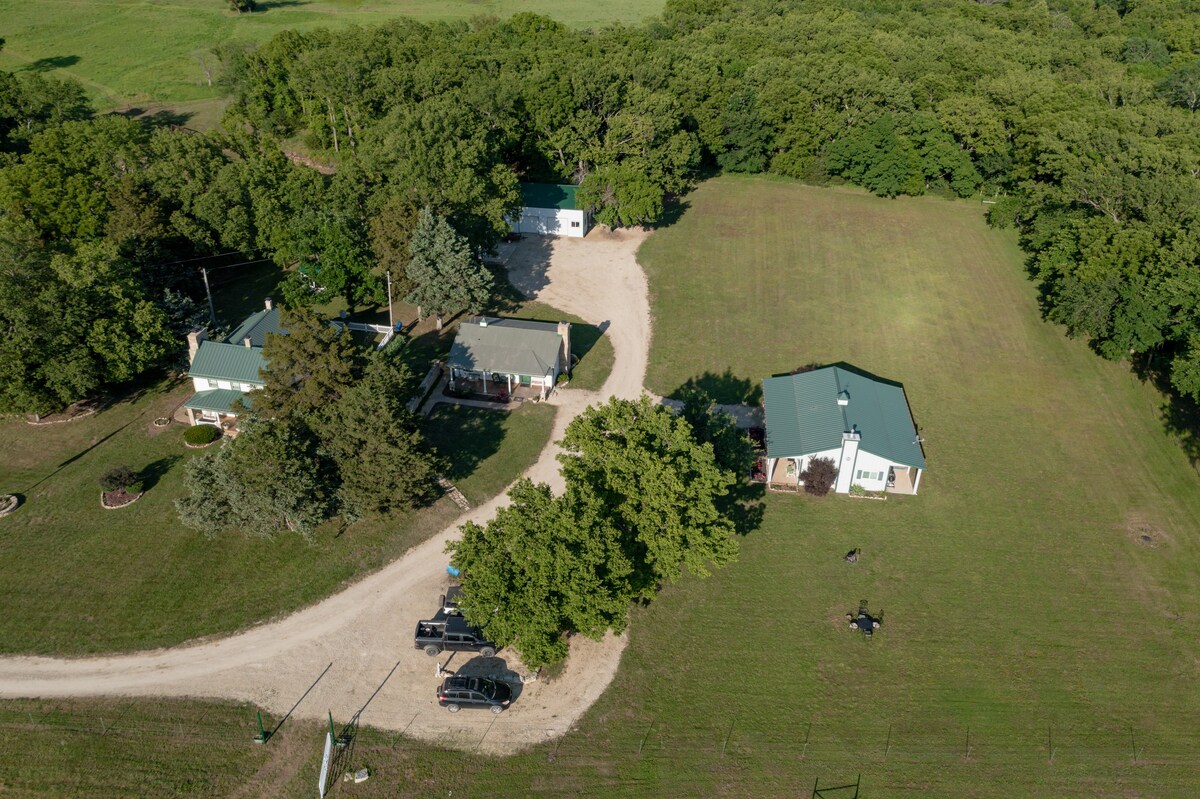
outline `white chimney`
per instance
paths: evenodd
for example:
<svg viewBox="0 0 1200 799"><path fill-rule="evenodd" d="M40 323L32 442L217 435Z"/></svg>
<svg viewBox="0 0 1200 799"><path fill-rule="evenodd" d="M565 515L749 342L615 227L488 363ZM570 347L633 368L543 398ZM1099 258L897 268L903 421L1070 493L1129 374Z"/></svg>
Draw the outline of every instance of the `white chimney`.
<svg viewBox="0 0 1200 799"><path fill-rule="evenodd" d="M570 323L560 320L557 324L557 332L561 339L561 346L559 355L561 363L559 372L563 373L570 374L571 368L571 356Z"/></svg>
<svg viewBox="0 0 1200 799"><path fill-rule="evenodd" d="M480 317L479 326L486 328L488 325L488 319L485 317Z"/></svg>
<svg viewBox="0 0 1200 799"><path fill-rule="evenodd" d="M857 455L860 443L860 436L855 427L851 432L843 433L843 442L839 460L837 465L838 469L835 487L835 493L848 493L853 479Z"/></svg>
<svg viewBox="0 0 1200 799"><path fill-rule="evenodd" d="M265 310L269 311L273 309L273 298L268 296L264 300L264 304Z"/></svg>
<svg viewBox="0 0 1200 799"><path fill-rule="evenodd" d="M208 336L207 330L201 326L197 326L190 331L187 335L188 351L188 359L189 365L193 362L202 341L207 340Z"/></svg>
<svg viewBox="0 0 1200 799"><path fill-rule="evenodd" d="M247 337L243 339L243 345L248 348L252 346L252 339L249 337Z"/></svg>
<svg viewBox="0 0 1200 799"><path fill-rule="evenodd" d="M847 406L850 400L849 393L847 390L844 389L838 393L837 398L837 404L840 406Z"/></svg>

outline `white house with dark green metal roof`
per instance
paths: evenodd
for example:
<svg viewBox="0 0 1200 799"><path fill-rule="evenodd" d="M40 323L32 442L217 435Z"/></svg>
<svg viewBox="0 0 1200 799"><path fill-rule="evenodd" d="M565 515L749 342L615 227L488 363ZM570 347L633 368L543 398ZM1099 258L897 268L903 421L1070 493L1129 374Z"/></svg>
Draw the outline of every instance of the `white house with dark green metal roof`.
<svg viewBox="0 0 1200 799"><path fill-rule="evenodd" d="M770 378L762 381L766 421L767 487L793 490L803 484L799 478L813 458L832 458L838 471L834 491L847 494L855 483L867 490L916 495L925 463L923 452L902 386L838 366L832 366L798 374Z"/></svg>
<svg viewBox="0 0 1200 799"><path fill-rule="evenodd" d="M460 324L448 359L450 390L487 394L503 391L513 397L522 387L543 400L556 384L559 374L570 374L570 324L566 322L550 323L505 318L477 317Z"/></svg>
<svg viewBox="0 0 1200 799"><path fill-rule="evenodd" d="M590 214L578 205L576 198L576 187L572 185L522 183L520 187L523 207L517 218L508 220L514 233L521 234L555 235L577 237L585 236L590 226Z"/></svg>
<svg viewBox="0 0 1200 799"><path fill-rule="evenodd" d="M249 317L222 342L209 340L204 329L193 330L188 336L190 365L189 370L195 393L184 405L191 424L211 424L232 432L236 432L237 402L243 399L249 405L248 393L263 387L261 371L265 363L262 352L268 334L287 334L280 324L279 311L268 297L264 308Z"/></svg>

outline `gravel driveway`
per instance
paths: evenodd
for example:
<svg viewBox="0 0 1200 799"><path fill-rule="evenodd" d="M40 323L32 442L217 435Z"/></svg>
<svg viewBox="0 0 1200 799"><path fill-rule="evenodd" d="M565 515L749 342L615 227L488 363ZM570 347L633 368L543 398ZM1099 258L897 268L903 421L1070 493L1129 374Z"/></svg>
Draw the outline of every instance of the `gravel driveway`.
<svg viewBox="0 0 1200 799"><path fill-rule="evenodd" d="M322 719L329 710L339 724L360 713L360 723L448 745L504 754L564 733L603 692L615 674L625 641L611 636L599 643L576 636L562 677L551 685L535 682L524 685L518 701L505 714L471 713L450 714L435 704L436 660L412 648L414 622L431 614L446 584L444 547L465 520L487 521L505 498L500 496L464 515L440 534L341 592L289 616L226 638L137 654L73 660L30 657L0 657L0 697L74 697L95 695L212 697L249 701L282 716L299 700L292 717ZM650 338L650 315L646 279L634 256L646 233L595 229L584 239L525 239L507 256L511 280L521 292L603 327L616 352L614 370L600 392L561 391L550 401L558 407L552 441L559 439L571 419L590 404L612 396L635 399L642 391ZM485 661L456 653L449 667L475 673L523 673L512 653ZM554 443L546 447L526 475L562 490Z"/></svg>

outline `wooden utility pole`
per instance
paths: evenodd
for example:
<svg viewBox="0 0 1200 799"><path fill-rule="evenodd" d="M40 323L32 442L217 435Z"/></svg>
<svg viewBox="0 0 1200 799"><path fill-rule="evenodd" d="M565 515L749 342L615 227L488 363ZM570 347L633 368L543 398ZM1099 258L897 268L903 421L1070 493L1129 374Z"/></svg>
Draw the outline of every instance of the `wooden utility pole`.
<svg viewBox="0 0 1200 799"><path fill-rule="evenodd" d="M393 313L392 294L392 287L390 271L389 269L386 274L388 307L389 315L389 327L393 334L395 331L395 325Z"/></svg>
<svg viewBox="0 0 1200 799"><path fill-rule="evenodd" d="M206 291L210 313L210 321L215 330L217 322L213 300L207 274L207 271L205 267L201 267L203 279Z"/></svg>

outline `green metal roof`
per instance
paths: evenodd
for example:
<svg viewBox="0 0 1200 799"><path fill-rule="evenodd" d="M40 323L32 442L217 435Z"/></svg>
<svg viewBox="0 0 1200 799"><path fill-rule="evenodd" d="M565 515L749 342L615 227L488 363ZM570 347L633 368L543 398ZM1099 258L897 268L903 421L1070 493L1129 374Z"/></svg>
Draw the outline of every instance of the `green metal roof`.
<svg viewBox="0 0 1200 799"><path fill-rule="evenodd" d="M280 312L277 307L256 312L246 319L225 339L225 343L243 345L246 338L251 338L251 347L261 347L265 345L267 333L286 334L287 331L280 326Z"/></svg>
<svg viewBox="0 0 1200 799"><path fill-rule="evenodd" d="M465 370L536 376L543 376L552 370L558 362L562 339L557 330L557 324L500 318L482 318L460 323L448 360L448 366Z"/></svg>
<svg viewBox="0 0 1200 799"><path fill-rule="evenodd" d="M246 399L245 404L249 405L249 395L235 390L218 389L196 392L185 404L184 408L225 413L231 413L231 406L239 400Z"/></svg>
<svg viewBox="0 0 1200 799"><path fill-rule="evenodd" d="M865 376L841 367L832 366L800 374L770 378L763 381L768 457L797 457L841 447L843 434L856 430L861 436L860 449L891 461L896 464L925 468L925 462L905 395L902 387ZM838 405L839 394L848 400L846 405Z"/></svg>
<svg viewBox="0 0 1200 799"><path fill-rule="evenodd" d="M189 370L189 375L211 379L228 380L233 382L263 384L263 379L259 374L265 363L261 348L209 341L202 341Z"/></svg>
<svg viewBox="0 0 1200 799"><path fill-rule="evenodd" d="M529 183L521 183L520 188L523 206L529 208L552 208L558 210L578 210L576 202L576 185L564 185Z"/></svg>

